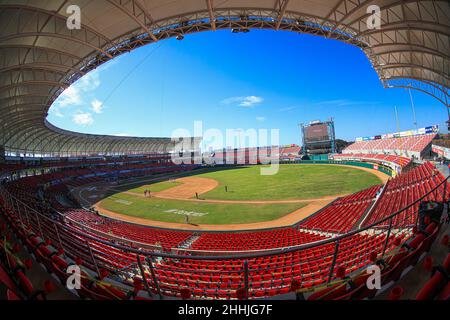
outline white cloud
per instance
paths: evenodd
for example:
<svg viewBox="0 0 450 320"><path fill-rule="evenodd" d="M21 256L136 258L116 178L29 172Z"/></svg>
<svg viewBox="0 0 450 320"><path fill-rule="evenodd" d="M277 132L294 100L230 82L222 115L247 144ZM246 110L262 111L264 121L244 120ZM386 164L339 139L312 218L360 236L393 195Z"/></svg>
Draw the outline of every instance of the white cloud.
<svg viewBox="0 0 450 320"><path fill-rule="evenodd" d="M256 120L262 122L266 120L266 118L262 116L258 116L257 118L256 116Z"/></svg>
<svg viewBox="0 0 450 320"><path fill-rule="evenodd" d="M62 118L65 116L61 113L60 108L57 107L57 106L53 106L49 109L49 113L57 117Z"/></svg>
<svg viewBox="0 0 450 320"><path fill-rule="evenodd" d="M97 114L101 114L103 110L103 102L98 100L99 99L94 99L91 103L92 111Z"/></svg>
<svg viewBox="0 0 450 320"><path fill-rule="evenodd" d="M80 125L86 126L91 125L93 124L94 120L91 114L89 113L84 113L80 112L76 114L74 114L72 119L75 124Z"/></svg>
<svg viewBox="0 0 450 320"><path fill-rule="evenodd" d="M228 104L226 105L235 104L242 107L251 107L261 103L265 100L261 97L257 96L247 96L245 97L234 97L228 98L222 101L222 104Z"/></svg>
<svg viewBox="0 0 450 320"><path fill-rule="evenodd" d="M100 79L100 75L98 70L94 70L81 78L76 84L77 87L82 91L87 92L92 91L99 87L101 83Z"/></svg>
<svg viewBox="0 0 450 320"><path fill-rule="evenodd" d="M55 102L50 110L52 111L52 114L58 117L63 117L63 109L73 106L83 106L87 102L83 101L83 97L88 97L89 99L93 92L101 85L99 70L94 70L83 77L73 84L62 93ZM96 103L95 108L93 102L99 100L95 99L91 104L92 108L95 113L100 113L103 106Z"/></svg>
<svg viewBox="0 0 450 320"><path fill-rule="evenodd" d="M64 107L70 105L77 105L81 104L81 100L80 91L77 87L73 86L72 86L64 90L64 91L60 96L57 103L59 106Z"/></svg>
<svg viewBox="0 0 450 320"><path fill-rule="evenodd" d="M296 109L298 107L294 107L295 106L291 107L287 107L279 109L279 112L288 112Z"/></svg>

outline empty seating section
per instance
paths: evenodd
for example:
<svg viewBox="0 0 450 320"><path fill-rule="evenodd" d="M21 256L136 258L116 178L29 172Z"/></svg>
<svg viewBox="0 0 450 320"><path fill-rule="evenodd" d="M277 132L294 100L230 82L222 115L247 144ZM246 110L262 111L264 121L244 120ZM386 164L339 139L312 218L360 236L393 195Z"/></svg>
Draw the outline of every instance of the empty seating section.
<svg viewBox="0 0 450 320"><path fill-rule="evenodd" d="M300 288L306 289L325 284L328 279L333 259L334 249L334 243L330 243L311 248L284 254L279 254L268 257L253 258L247 259L249 272L249 297L254 298L272 296L290 292L294 281L300 284ZM156 271L161 282L161 288L168 295L175 295L182 288L191 289L195 298L211 297L216 298L234 298L236 290L243 287L244 279L244 261L240 259L211 261L186 259L182 260L165 259L157 267ZM386 236L366 235L357 234L344 240L340 244L340 250L335 262L336 266L331 279L338 278L338 270L342 271L347 275L369 264L371 253L382 251ZM400 242L407 239L402 235L397 235ZM390 244L394 242L395 236L391 236ZM393 245L388 249L393 249Z"/></svg>
<svg viewBox="0 0 450 320"><path fill-rule="evenodd" d="M357 226L357 223L372 204L375 197L380 190L382 186L375 186L349 196L344 197L337 200L300 224L301 228L324 231L328 232L343 233L347 232Z"/></svg>
<svg viewBox="0 0 450 320"><path fill-rule="evenodd" d="M36 231L40 229L43 236L26 236L26 242L32 247L41 244L49 247L50 252L58 252L47 261L54 272L61 277L68 276L61 270L55 270L55 259L59 259L61 264L80 263L90 270L103 269L115 274L124 269L132 267L137 258L135 254L118 249L102 242L108 238L99 236L80 226L68 223L63 227L55 227L41 219L40 224L30 215L31 221L24 221L9 207L7 216L18 225L23 222ZM329 274L335 247L334 242L307 249L283 254L281 253L266 257L248 259L249 293L250 298L271 296L289 292L294 281L299 282L302 288L309 288L326 283ZM180 297L180 291L184 288L191 290L194 298L236 298L236 291L244 285L244 259L204 260L195 260L186 256L186 259L163 258L152 262L161 294ZM336 270L331 277L336 279L338 270L344 269L346 275L368 264L371 253L380 251L385 241L385 236L381 235L358 234L341 241L339 253L336 259ZM157 293L156 287L149 272L147 276L152 292ZM403 235L397 236L392 235L392 238L399 237L403 239ZM140 274L135 267L133 273ZM316 240L325 239L317 236ZM94 216L90 222L94 222Z"/></svg>
<svg viewBox="0 0 450 320"><path fill-rule="evenodd" d="M423 232L419 231L413 234L406 240L405 234L403 239L397 238L390 240L399 243L404 240L407 245L402 245L398 246L383 257L374 257L373 263L379 266L381 270L381 286L384 287L388 284L399 280L402 276L406 268L417 265L419 259L424 253L429 252L431 246L435 240L440 230L440 224L434 221L430 221L426 226ZM332 285L315 292L308 297L308 300L359 300L367 298L373 298L378 290L369 289L366 283L366 281L370 275L365 269L359 273L357 272L351 277L345 278L341 277L341 281L337 281ZM418 295L415 299L429 299L431 294L437 294L436 282L435 279L431 279L433 283L427 285L425 290ZM438 298L445 297L445 287ZM442 283L438 288L443 288Z"/></svg>
<svg viewBox="0 0 450 320"><path fill-rule="evenodd" d="M123 222L99 216L86 210L79 209L77 210L66 211L65 216L94 230L110 235L126 239L145 244L159 246L167 250L171 248L176 247L194 234L188 232L158 229L141 226Z"/></svg>
<svg viewBox="0 0 450 320"><path fill-rule="evenodd" d="M59 228L55 229L45 223L40 224L45 237L35 234L30 228L36 221L32 222L25 228L21 228L16 216L0 201L1 218L5 219L20 238L25 247L46 270L54 275L64 287L69 275L66 271L69 266L77 264L82 268L81 289L77 291L80 297L94 299L131 299L136 297L137 292L128 279L124 278L123 283L119 285L104 281L104 277L111 273L118 277L120 268L129 267L131 263L136 263L136 256L130 253L126 253L109 245L102 244L97 240L90 240L85 237L90 234L83 231L83 237L75 233L76 229ZM35 287L37 281L43 281L35 275L34 284L27 276L27 271L33 264L32 260L19 261L16 255L18 244L15 244L12 251L10 245L5 245L0 243L0 285L6 279L5 274L12 279L8 283L9 292L7 298L15 300L24 299L35 299L40 300L53 290L47 279L43 284L37 283L39 287ZM3 260L5 252L8 258L6 264ZM42 286L44 290L37 290ZM97 274L95 270L102 271ZM6 225L3 219L2 225ZM17 291L16 285L21 291ZM2 269L6 266L6 270Z"/></svg>
<svg viewBox="0 0 450 320"><path fill-rule="evenodd" d="M280 154L285 155L299 155L301 151L301 147L297 146L291 146L287 147L280 147Z"/></svg>
<svg viewBox="0 0 450 320"><path fill-rule="evenodd" d="M328 232L343 233L347 232L354 228L356 224L371 205L372 201L364 200L366 201L345 204L333 205L327 207L300 225L303 228L308 228L308 229L324 231Z"/></svg>
<svg viewBox="0 0 450 320"><path fill-rule="evenodd" d="M382 196L381 196L376 205L371 211L364 222L364 226L370 225L412 204L417 200L424 196L443 182L445 178L442 175L431 163L427 162L425 164L415 168L389 181ZM393 218L393 226L398 227L410 227L416 224L419 203L417 203ZM444 185L441 185L439 190L428 195L424 200L427 201L431 200L442 201ZM448 182L446 192L448 197L450 188ZM389 224L387 220L382 226Z"/></svg>
<svg viewBox="0 0 450 320"><path fill-rule="evenodd" d="M45 299L46 293L42 288L43 283L38 283L39 287L38 287L30 281L28 270L32 268L32 263L23 259L18 255L21 250L22 252L22 246L12 238L10 233L6 229L6 224L3 222L0 231L0 299L11 300L31 299L36 300L41 300Z"/></svg>
<svg viewBox="0 0 450 320"><path fill-rule="evenodd" d="M191 247L194 250L223 251L237 251L258 250L296 246L301 244L313 242L325 239L325 237L323 236L307 232L300 231L294 228L285 228L276 230L249 232L223 233L204 233L193 243Z"/></svg>
<svg viewBox="0 0 450 320"><path fill-rule="evenodd" d="M403 168L407 167L411 163L411 159L406 157L398 156L394 155L376 154L361 154L363 153L351 154L347 153L345 154L337 154L333 155L333 159L338 160L363 160L380 163L385 162L389 162L397 165Z"/></svg>
<svg viewBox="0 0 450 320"><path fill-rule="evenodd" d="M149 162L154 163L159 163L159 165L170 163L171 156L167 154L147 154L149 155L132 156L110 157L99 159L88 158L84 159L80 158L79 159L73 158L69 160L57 160L21 161L11 161L14 163L0 164L0 171L13 171L28 168L41 168L56 167L60 168L67 167L83 166L104 165L113 165Z"/></svg>
<svg viewBox="0 0 450 320"><path fill-rule="evenodd" d="M292 146L288 147L284 147L280 148L280 158L283 159L289 158L290 159L295 159L300 157L301 149L301 147L297 146Z"/></svg>
<svg viewBox="0 0 450 320"><path fill-rule="evenodd" d="M388 152L405 151L422 152L426 147L430 145L432 141L436 136L436 134L427 134L425 135L419 135L406 137L390 138L374 140L362 141L358 141L352 144L345 149L342 153L372 153L378 151L381 153Z"/></svg>
<svg viewBox="0 0 450 320"><path fill-rule="evenodd" d="M431 163L427 162L423 165L415 168L391 180L387 186L386 190L392 190L408 186L424 180L425 179L433 175L438 173L435 168Z"/></svg>
<svg viewBox="0 0 450 320"><path fill-rule="evenodd" d="M381 185L378 185L371 187L356 193L340 198L333 202L333 204L343 204L361 201L369 200L373 200L377 195L381 189L382 187Z"/></svg>
<svg viewBox="0 0 450 320"><path fill-rule="evenodd" d="M336 244L329 233L345 233L357 227L362 220L365 227L412 203L437 186L444 178L431 163L425 163L389 181L385 187L378 185L339 199L295 227L247 232L199 233L151 228L127 223L103 217L87 210L61 205L57 198L67 193L67 186L56 184L45 192L40 185L53 181L59 181L68 176L84 174L93 169L80 169L29 177L6 184L6 191L27 204L11 202L4 189L0 189L0 218L5 220L44 266L62 281L66 278L65 269L72 264L82 265L85 275L79 295L90 298L119 299L138 298L137 293L144 291L136 284L143 281L140 270L137 265L138 255L134 250L138 249L150 291L154 295L160 291L163 295L181 297L182 289L188 289L193 298L235 299L239 297L238 291L245 286L245 270L248 270L248 297L253 298L268 297L323 285L329 281L352 275L378 258L385 250L388 257L395 256L401 245L412 236L410 227L416 223L417 206L394 217L395 230L390 233L390 239L386 243L386 233L376 229L371 229L340 239L336 256ZM241 251L269 250L275 250L269 255L245 258ZM97 284L108 275L121 282L121 286ZM203 255L231 255L241 250L240 258L207 258ZM145 255L151 253L176 253L182 256L158 258ZM101 180L100 175L81 179L69 179L75 183ZM442 201L443 185L439 191L430 195L426 199ZM288 247L304 245L301 249L289 251ZM53 207L57 208L63 215L55 214ZM14 275L13 280L18 280L21 275ZM327 243L308 245L320 241ZM24 285L22 289L34 291ZM153 274L148 266L152 263ZM447 199L450 192L447 187Z"/></svg>
<svg viewBox="0 0 450 320"><path fill-rule="evenodd" d="M234 161L238 163L255 163L259 161L263 162L266 161L267 157L274 156L278 156L282 159L292 159L299 158L301 150L301 147L293 145L294 146L280 147L274 148L270 147L252 148L232 149L220 150L214 151L208 154L213 160L218 161L226 161L228 164Z"/></svg>
<svg viewBox="0 0 450 320"><path fill-rule="evenodd" d="M448 301L450 298L450 283L448 277L450 270L450 253L448 253L442 264L434 267L431 274L429 279L417 294L416 297L417 300L430 300L434 299Z"/></svg>

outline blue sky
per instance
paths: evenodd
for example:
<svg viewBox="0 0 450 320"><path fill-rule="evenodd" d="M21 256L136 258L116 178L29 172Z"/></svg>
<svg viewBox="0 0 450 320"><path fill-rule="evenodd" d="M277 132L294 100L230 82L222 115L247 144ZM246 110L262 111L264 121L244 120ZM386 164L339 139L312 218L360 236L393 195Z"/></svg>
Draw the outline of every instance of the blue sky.
<svg viewBox="0 0 450 320"><path fill-rule="evenodd" d="M394 105L398 110L401 130L413 129L413 119L408 92L403 89L384 89L365 55L360 49L344 43L314 36L283 32L253 30L246 34L233 34L229 31L206 32L187 36L182 42L172 39L138 49L108 63L81 79L64 93L50 109L48 121L65 129L88 133L140 136L171 136L174 129L183 128L193 131L194 121L201 120L205 129L212 128L223 130L237 128L248 129L252 128L280 129L280 144L300 143L299 123L334 117L337 137L348 140L361 136L367 136L396 131ZM443 128L447 115L444 106L429 96L412 90L419 128L437 123Z"/></svg>

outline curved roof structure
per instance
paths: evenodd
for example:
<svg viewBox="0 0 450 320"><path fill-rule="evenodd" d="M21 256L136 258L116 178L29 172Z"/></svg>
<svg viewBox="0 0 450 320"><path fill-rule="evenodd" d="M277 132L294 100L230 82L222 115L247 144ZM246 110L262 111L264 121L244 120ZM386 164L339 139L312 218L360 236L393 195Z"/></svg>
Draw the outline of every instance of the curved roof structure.
<svg viewBox="0 0 450 320"><path fill-rule="evenodd" d="M448 107L450 72L449 62L450 44L450 6L447 0L238 0L219 1L215 0L54 0L50 1L34 0L1 0L0 8L0 144L10 151L24 153L53 155L134 153L170 150L174 144L167 138L131 138L89 135L65 131L54 127L46 121L47 112L54 101L64 90L81 77L103 63L135 48L172 37L195 32L222 29L232 29L235 33L253 28L283 30L313 34L348 42L361 48L367 55L385 87L410 87L432 95ZM72 12L67 10L69 5L77 5L81 10L81 29L68 29L67 21ZM379 29L373 24L373 4L381 9L381 24Z"/></svg>

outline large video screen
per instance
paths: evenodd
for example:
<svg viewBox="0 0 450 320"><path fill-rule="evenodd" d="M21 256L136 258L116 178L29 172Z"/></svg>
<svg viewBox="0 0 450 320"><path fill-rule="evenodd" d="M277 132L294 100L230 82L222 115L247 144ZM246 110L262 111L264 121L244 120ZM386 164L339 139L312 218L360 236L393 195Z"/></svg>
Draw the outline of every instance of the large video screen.
<svg viewBox="0 0 450 320"><path fill-rule="evenodd" d="M328 132L328 126L325 124L317 124L319 125L314 125L307 127L305 127L305 138L306 142L321 141L329 140L330 138Z"/></svg>

